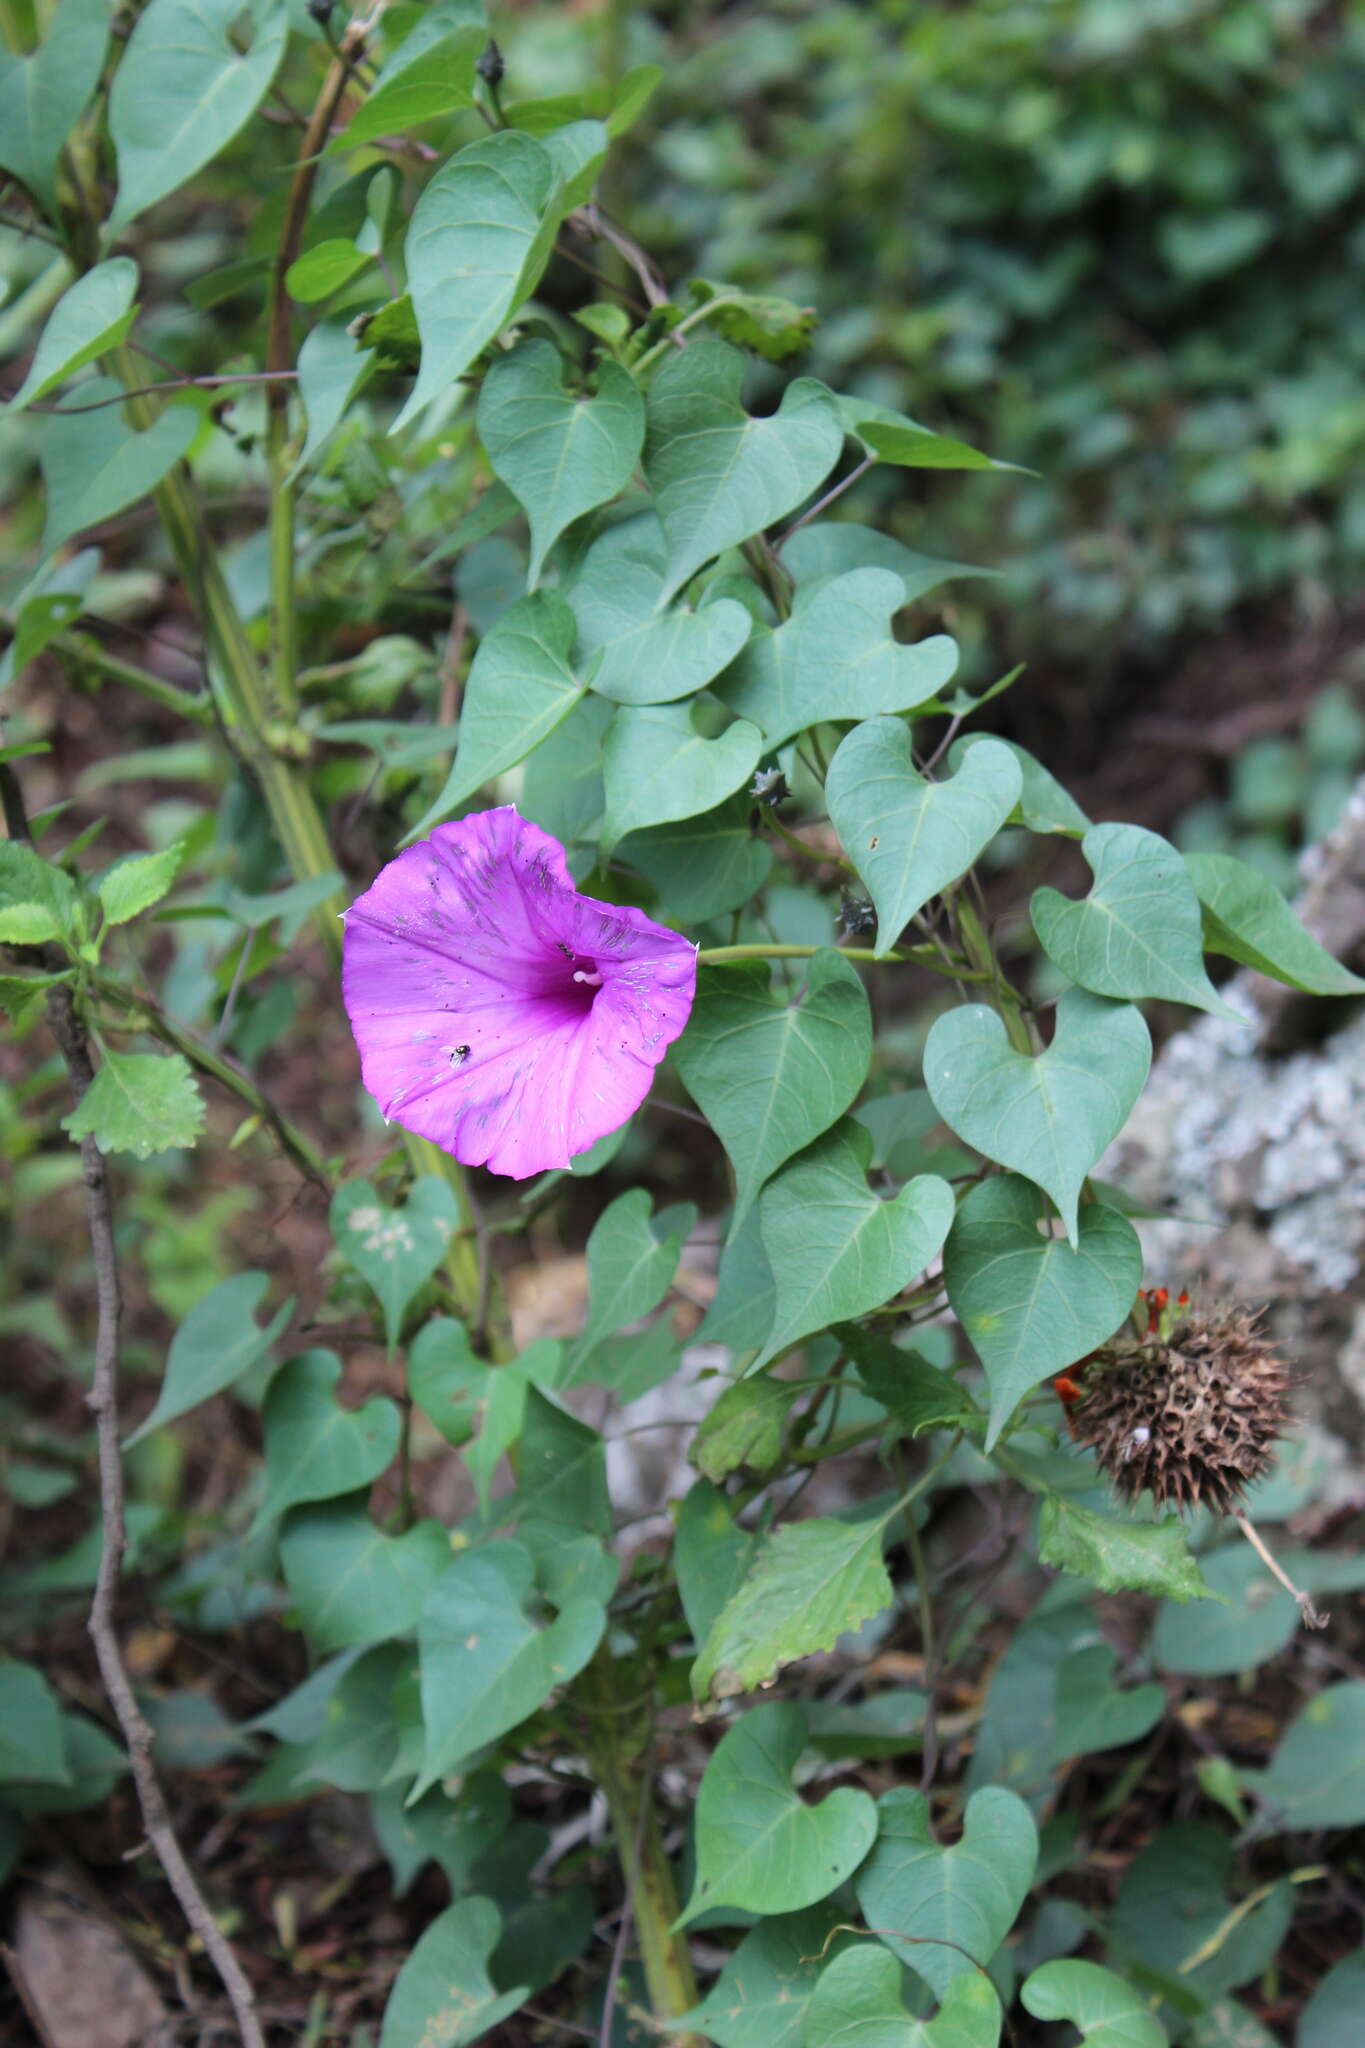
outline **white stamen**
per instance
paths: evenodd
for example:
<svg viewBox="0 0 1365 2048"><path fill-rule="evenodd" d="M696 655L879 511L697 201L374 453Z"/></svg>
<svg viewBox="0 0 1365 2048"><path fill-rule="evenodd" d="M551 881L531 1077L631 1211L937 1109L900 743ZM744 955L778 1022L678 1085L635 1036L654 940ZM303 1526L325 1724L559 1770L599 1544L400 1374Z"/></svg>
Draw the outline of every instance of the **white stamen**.
<svg viewBox="0 0 1365 2048"><path fill-rule="evenodd" d="M572 978L574 982L597 988L602 985L602 976L595 972L586 972L582 970L576 970Z"/></svg>

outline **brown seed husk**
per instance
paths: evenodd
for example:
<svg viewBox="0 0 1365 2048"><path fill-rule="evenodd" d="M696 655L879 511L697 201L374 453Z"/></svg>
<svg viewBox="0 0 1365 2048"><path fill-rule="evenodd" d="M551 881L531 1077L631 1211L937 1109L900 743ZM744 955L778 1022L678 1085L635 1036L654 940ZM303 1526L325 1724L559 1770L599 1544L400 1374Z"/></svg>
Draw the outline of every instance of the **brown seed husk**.
<svg viewBox="0 0 1365 2048"><path fill-rule="evenodd" d="M1077 1440L1093 1448L1101 1466L1121 1492L1133 1497L1149 1489L1159 1506L1190 1509L1203 1505L1222 1515L1238 1511L1246 1486L1262 1476L1273 1463L1272 1447L1287 1425L1286 1397L1293 1377L1258 1329L1256 1317L1240 1309L1232 1309L1178 1321L1166 1339L1115 1339L1087 1363L1070 1419Z"/></svg>

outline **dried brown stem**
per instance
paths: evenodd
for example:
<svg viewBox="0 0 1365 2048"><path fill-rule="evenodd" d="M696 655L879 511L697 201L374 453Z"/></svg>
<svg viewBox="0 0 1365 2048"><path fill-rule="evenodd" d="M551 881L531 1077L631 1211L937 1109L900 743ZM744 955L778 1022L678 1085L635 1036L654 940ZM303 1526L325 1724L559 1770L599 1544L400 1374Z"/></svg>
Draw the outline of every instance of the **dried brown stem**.
<svg viewBox="0 0 1365 2048"><path fill-rule="evenodd" d="M1234 1518L1243 1535L1281 1586L1292 1596L1298 1606L1302 1623L1306 1628L1316 1630L1326 1628L1331 1616L1315 1608L1310 1593L1297 1588L1275 1558L1254 1525L1244 1513L1237 1512Z"/></svg>

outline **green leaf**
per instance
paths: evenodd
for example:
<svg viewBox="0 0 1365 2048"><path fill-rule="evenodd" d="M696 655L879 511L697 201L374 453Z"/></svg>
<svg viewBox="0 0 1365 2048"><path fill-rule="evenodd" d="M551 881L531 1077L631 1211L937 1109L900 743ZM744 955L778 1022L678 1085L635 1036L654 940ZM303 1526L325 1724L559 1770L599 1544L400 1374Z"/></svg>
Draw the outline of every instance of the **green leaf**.
<svg viewBox="0 0 1365 2048"><path fill-rule="evenodd" d="M1091 892L1082 902L1074 902L1050 887L1034 891L1029 911L1043 950L1067 978L1100 994L1125 999L1160 996L1245 1022L1218 997L1203 968L1200 906L1181 856L1159 835L1133 825L1105 824L1090 829L1081 848L1095 876Z"/></svg>
<svg viewBox="0 0 1365 2048"><path fill-rule="evenodd" d="M1249 1672L1275 1655L1293 1639L1299 1626L1299 1611L1293 1596L1282 1588L1247 1542L1239 1540L1202 1554L1199 1562L1208 1588L1223 1604L1186 1611L1166 1606L1159 1612L1150 1652L1163 1670L1204 1677ZM1365 1557L1350 1553L1287 1549L1279 1553L1284 1568L1295 1584L1314 1594L1365 1587Z"/></svg>
<svg viewBox="0 0 1365 2048"><path fill-rule="evenodd" d="M196 1300L172 1338L157 1402L149 1415L125 1442L130 1447L155 1428L165 1425L229 1386L263 1359L282 1331L295 1305L291 1295L263 1330L254 1318L269 1284L267 1274L249 1271L219 1283Z"/></svg>
<svg viewBox="0 0 1365 2048"><path fill-rule="evenodd" d="M827 1129L846 1111L865 1079L872 1048L871 1018L866 995L856 971L832 949L823 949L811 960L807 982L794 1003L771 991L769 972L706 971L685 1032L670 1055L685 1085L721 1140L735 1169L736 1193L732 1229L740 1223L765 1181L787 1160Z"/></svg>
<svg viewBox="0 0 1365 2048"><path fill-rule="evenodd" d="M928 1983L940 1999L954 1980L989 1963L1015 1922L1032 1883L1038 1855L1038 1833L1028 1806L1014 1793L998 1786L977 1790L966 1804L960 1841L946 1850L934 1839L928 1798L920 1791L898 1787L878 1801L879 1826L875 1849L856 1879L857 1896L868 1925L900 1960Z"/></svg>
<svg viewBox="0 0 1365 2048"><path fill-rule="evenodd" d="M142 1159L167 1149L192 1147L204 1123L204 1104L188 1061L178 1053L162 1055L129 1054L106 1051L93 1081L85 1091L76 1109L61 1120L61 1126L75 1142L90 1135L102 1151L127 1151Z"/></svg>
<svg viewBox="0 0 1365 2048"><path fill-rule="evenodd" d="M907 604L954 577L994 577L995 571L917 553L889 535L854 522L832 519L812 521L792 532L781 544L781 558L800 586L810 584L857 569L874 568L887 570L901 578Z"/></svg>
<svg viewBox="0 0 1365 2048"><path fill-rule="evenodd" d="M853 1324L839 1324L833 1333L856 1367L860 1380L870 1395L884 1407L901 1433L913 1437L934 1429L980 1426L981 1416L969 1394L946 1372L937 1369L913 1350L895 1344L887 1338Z"/></svg>
<svg viewBox="0 0 1365 2048"><path fill-rule="evenodd" d="M988 1450L998 1437L1018 1401L1035 1385L1086 1355L1112 1335L1132 1309L1142 1274L1142 1251L1129 1220L1097 1203L1086 1204L1079 1213L1078 1248L1039 1233L1041 1202L1029 1183L1013 1175L988 1179L969 1191L960 1205L944 1251L944 1276L951 1305L986 1369L992 1397Z"/></svg>
<svg viewBox="0 0 1365 2048"><path fill-rule="evenodd" d="M768 418L750 418L741 402L745 358L722 341L702 335L664 360L649 392L645 468L669 546L665 598L677 591L705 562L772 524L797 506L820 485L839 456L844 436L835 403L824 387L813 379L798 379L786 387L778 411Z"/></svg>
<svg viewBox="0 0 1365 2048"><path fill-rule="evenodd" d="M128 857L115 864L98 881L97 892L106 925L113 926L126 923L162 899L172 887L186 850L185 841L179 841L161 851Z"/></svg>
<svg viewBox="0 0 1365 2048"><path fill-rule="evenodd" d="M511 1797L502 1780L492 1773L474 1773L462 1783L457 1805L443 1789L435 1789L416 1805L405 1805L406 1787L390 1786L371 1794L369 1809L377 1838L393 1872L395 1898L404 1896L418 1872L431 1860L440 1864L457 1896L467 1888L473 1867L506 1835L512 1819Z"/></svg>
<svg viewBox="0 0 1365 2048"><path fill-rule="evenodd" d="M866 399L844 396L837 401L847 430L880 459L900 467L969 470L1017 470L1017 465L1001 462L957 439L925 428L888 407L871 405Z"/></svg>
<svg viewBox="0 0 1365 2048"><path fill-rule="evenodd" d="M393 430L403 427L461 375L501 329L534 286L549 256L555 214L551 212L556 170L545 148L529 136L507 129L468 145L442 166L425 187L414 210L406 241L408 282L423 348L418 380Z"/></svg>
<svg viewBox="0 0 1365 2048"><path fill-rule="evenodd" d="M451 1562L448 1533L436 1520L422 1520L400 1535L387 1535L376 1526L368 1513L365 1492L350 1496L292 1509L281 1528L280 1555L285 1577L303 1629L317 1650L324 1652L355 1645L366 1645L409 1633L417 1624L425 1600Z"/></svg>
<svg viewBox="0 0 1365 2048"><path fill-rule="evenodd" d="M1262 1807L1264 1820L1280 1833L1355 1827L1365 1820L1365 1682L1348 1682L1326 1687L1309 1700L1281 1740L1266 1771L1243 1773L1243 1783L1250 1785Z"/></svg>
<svg viewBox="0 0 1365 2048"><path fill-rule="evenodd" d="M525 1985L498 1994L489 1976L489 1962L502 1937L502 1916L492 1900L473 1895L447 1908L424 1932L399 1971L385 2009L379 2048L460 2048L486 2038L495 2027L515 2013L529 1993Z"/></svg>
<svg viewBox="0 0 1365 2048"><path fill-rule="evenodd" d="M924 1079L935 1106L953 1131L988 1159L1029 1177L1056 1202L1072 1248L1078 1244L1077 1206L1085 1178L1121 1131L1146 1081L1151 1059L1150 1035L1139 1010L1069 987L1059 998L1053 1042L1035 1058L1012 1048L999 1013L983 1005L959 1006L937 1018L924 1051Z"/></svg>
<svg viewBox="0 0 1365 2048"><path fill-rule="evenodd" d="M423 43L423 48L409 52L407 45L420 35L420 26L412 31L381 70L372 89L341 135L328 145L329 154L388 136L400 135L472 103L477 61L487 43L487 23L469 22Z"/></svg>
<svg viewBox="0 0 1365 2048"><path fill-rule="evenodd" d="M67 290L49 316L25 380L5 410L12 414L44 396L100 354L122 342L137 315L134 302L138 281L137 265L128 257L115 257L95 265ZM0 104L3 98L3 85L0 81Z"/></svg>
<svg viewBox="0 0 1365 2048"><path fill-rule="evenodd" d="M863 1128L846 1118L787 1165L765 1187L758 1203L762 1241L776 1280L777 1302L774 1326L756 1364L761 1364L831 1323L854 1318L888 1302L923 1271L943 1243L953 1219L953 1195L947 1183L934 1176L918 1176L889 1201L879 1200L866 1185L866 1161L871 1145Z"/></svg>
<svg viewBox="0 0 1365 2048"><path fill-rule="evenodd" d="M1068 1657L1059 1671L1056 1711L1056 1756L1059 1761L1137 1742L1159 1722L1166 1708L1164 1687L1153 1682L1121 1690L1114 1683L1117 1653L1107 1642L1083 1646Z"/></svg>
<svg viewBox="0 0 1365 2048"><path fill-rule="evenodd" d="M272 83L288 41L288 13L279 0L177 0L151 0L137 21L114 77L109 106L110 130L118 156L119 190L110 226L122 227L161 198L185 183L227 145L252 115Z"/></svg>
<svg viewBox="0 0 1365 2048"><path fill-rule="evenodd" d="M533 1558L523 1544L499 1539L462 1553L449 1564L423 1606L418 1628L425 1749L414 1798L470 1756L518 1726L588 1662L603 1634L607 1617L601 1600L582 1593L567 1597L555 1619L540 1627L527 1613L536 1578Z"/></svg>
<svg viewBox="0 0 1365 2048"><path fill-rule="evenodd" d="M983 744L1008 747L1020 767L1022 783L1019 799L1007 822L1020 824L1037 833L1082 837L1091 827L1091 821L1052 774L1018 743L979 733L962 735L952 743L947 756L950 768L957 770L967 752Z"/></svg>
<svg viewBox="0 0 1365 2048"><path fill-rule="evenodd" d="M651 1226L651 1198L644 1189L634 1189L616 1198L599 1218L590 1235L587 1248L589 1311L585 1328L575 1349L580 1358L609 1333L641 1320L662 1301L672 1283L684 1241L695 1222L695 1210L678 1212L675 1225L660 1239Z"/></svg>
<svg viewBox="0 0 1365 2048"><path fill-rule="evenodd" d="M475 1354L465 1325L448 1316L433 1316L423 1323L407 1352L407 1387L412 1399L450 1445L458 1447L468 1442L483 1420L493 1368Z"/></svg>
<svg viewBox="0 0 1365 2048"><path fill-rule="evenodd" d="M567 387L565 363L555 345L542 338L530 338L494 361L483 382L478 405L478 429L495 474L511 489L527 513L531 529L530 585L538 583L548 549L572 521L618 495L630 481L644 437L644 402L632 377L618 365L604 361L597 374L597 395L576 397Z"/></svg>
<svg viewBox="0 0 1365 2048"><path fill-rule="evenodd" d="M767 1915L795 1912L816 1903L842 1884L864 1859L876 1833L876 1809L867 1792L847 1787L834 1791L816 1806L807 1805L792 1788L792 1771L807 1743L807 1725L799 1707L773 1702L755 1708L729 1729L709 1760L697 1796L695 1835L697 1870L692 1895L676 1926L681 1926L714 1907L726 1905Z"/></svg>
<svg viewBox="0 0 1365 2048"><path fill-rule="evenodd" d="M0 1781L42 1782L69 1785L73 1780L67 1752L64 1717L58 1701L37 1666L9 1659L0 1659Z"/></svg>
<svg viewBox="0 0 1365 2048"><path fill-rule="evenodd" d="M142 432L127 427L119 404L107 404L94 411L57 412L45 419L40 455L47 495L47 516L41 546L49 554L83 529L102 522L149 494L187 450L199 430L200 414L193 405L171 403ZM123 387L102 376L82 383L72 401L82 406L117 397Z"/></svg>
<svg viewBox="0 0 1365 2048"><path fill-rule="evenodd" d="M1180 1822L1163 1830L1136 1855L1123 1874L1111 1922L1115 1958L1127 1965L1140 1962L1186 1989L1203 2004L1258 1975L1276 1956L1293 1913L1293 1886L1281 1881L1259 1903L1237 1916L1228 1892L1236 1861L1231 1839L1219 1829L1200 1823Z"/></svg>
<svg viewBox="0 0 1365 2048"><path fill-rule="evenodd" d="M4 687L81 615L87 591L100 564L99 550L87 547L68 559L45 565L13 602L13 637L0 659L0 690ZM30 747L45 750L42 743L30 743Z"/></svg>
<svg viewBox="0 0 1365 2048"><path fill-rule="evenodd" d="M1019 1996L1028 2013L1044 2021L1071 2020L1081 2032L1081 2048L1167 2048L1167 2033L1138 1992L1111 1971L1088 1961L1062 1960L1046 1963L1027 1978Z"/></svg>
<svg viewBox="0 0 1365 2048"><path fill-rule="evenodd" d="M445 1256L450 1237L459 1220L452 1189L444 1180L430 1174L415 1181L402 1210L387 1207L368 1180L348 1182L333 1199L329 1221L340 1254L366 1281L381 1302L390 1356L398 1343L404 1312Z"/></svg>
<svg viewBox="0 0 1365 2048"><path fill-rule="evenodd" d="M76 938L76 887L70 876L31 848L8 838L0 841L0 943L31 945Z"/></svg>
<svg viewBox="0 0 1365 2048"><path fill-rule="evenodd" d="M748 1576L727 1601L706 1638L692 1672L692 1692L698 1701L717 1700L767 1685L782 1665L833 1647L841 1635L854 1631L889 1605L894 1594L882 1558L883 1524L819 1518L784 1525L765 1541Z"/></svg>
<svg viewBox="0 0 1365 2048"><path fill-rule="evenodd" d="M938 2013L929 2020L914 2019L903 2002L901 1964L884 1948L863 1942L846 1949L823 1970L808 2009L804 2037L809 2048L998 2048L1002 2019L1000 1999L986 1976L962 1976L947 1986Z"/></svg>
<svg viewBox="0 0 1365 2048"><path fill-rule="evenodd" d="M699 277L689 280L688 293L693 302L717 307L707 323L709 332L738 347L751 349L770 361L780 361L805 347L818 321L814 307L801 307L786 298L743 291L736 286Z"/></svg>
<svg viewBox="0 0 1365 2048"><path fill-rule="evenodd" d="M604 751L606 805L601 834L601 852L605 859L627 832L709 812L752 777L764 747L756 727L739 719L716 738L708 738L695 730L687 703L621 707L608 731Z"/></svg>
<svg viewBox="0 0 1365 2048"><path fill-rule="evenodd" d="M1085 1578L1103 1592L1137 1591L1183 1602L1206 1597L1208 1590L1198 1563L1190 1552L1186 1533L1177 1515L1154 1525L1103 1515L1052 1493L1045 1498L1040 1512L1039 1555L1042 1562Z"/></svg>
<svg viewBox="0 0 1365 2048"><path fill-rule="evenodd" d="M1228 1997L1216 2001L1195 2019L1184 2036L1184 2048L1280 2048L1276 2038L1245 2006ZM1301 2034L1298 2048L1303 2048Z"/></svg>
<svg viewBox="0 0 1365 2048"><path fill-rule="evenodd" d="M34 53L22 56L7 50L0 51L0 167L18 179L54 219L57 213L55 171L64 145L99 81L113 18L105 0L63 0L48 21L46 38Z"/></svg>
<svg viewBox="0 0 1365 2048"><path fill-rule="evenodd" d="M604 1442L599 1432L562 1409L532 1384L525 1396L518 1477L520 1499L526 1513L574 1532L589 1531L609 1541L615 1531L607 1488Z"/></svg>
<svg viewBox="0 0 1365 2048"><path fill-rule="evenodd" d="M638 869L659 892L661 912L684 923L702 922L746 905L765 883L773 863L771 842L750 830L751 803L741 792L706 814L633 833L619 843L616 858Z"/></svg>
<svg viewBox="0 0 1365 2048"><path fill-rule="evenodd" d="M1017 763L1003 744L983 740L946 782L930 783L911 767L911 731L897 719L877 718L861 724L843 740L830 766L825 795L840 840L872 897L878 919L877 953L890 953L913 914L967 870L1006 821L1020 796L1021 774Z"/></svg>
<svg viewBox="0 0 1365 2048"><path fill-rule="evenodd" d="M744 1582L758 1546L758 1538L735 1523L726 1496L707 1479L699 1479L688 1491L677 1510L673 1559L681 1602L694 1642L701 1646L723 1607Z"/></svg>
<svg viewBox="0 0 1365 2048"><path fill-rule="evenodd" d="M1349 995L1365 991L1365 980L1346 969L1309 934L1277 888L1261 872L1229 854L1186 854L1183 861L1203 910L1203 942L1207 950L1222 954L1296 989L1318 995Z"/></svg>
<svg viewBox="0 0 1365 2048"><path fill-rule="evenodd" d="M516 601L504 611L480 643L468 676L461 717L458 751L441 795L407 837L409 844L497 776L523 759L564 720L586 692L570 663L575 631L573 615L563 598L552 592L538 592Z"/></svg>
<svg viewBox="0 0 1365 2048"><path fill-rule="evenodd" d="M759 1351L771 1330L776 1308L775 1282L761 1236L758 1211L755 1207L736 1233L732 1233L721 1255L715 1292L706 1316L697 1333L697 1342L724 1344L735 1354Z"/></svg>
<svg viewBox="0 0 1365 2048"><path fill-rule="evenodd" d="M935 697L957 667L957 644L941 633L909 647L895 640L890 622L907 600L901 578L882 569L865 567L821 583L775 631L752 638L718 692L734 712L758 725L773 748L822 720L870 719L879 714L912 710Z"/></svg>
<svg viewBox="0 0 1365 2048"><path fill-rule="evenodd" d="M299 347L297 391L306 415L307 433L290 476L297 477L315 458L343 418L349 404L373 369L373 356L360 349L346 322L339 320L323 320L310 330Z"/></svg>
<svg viewBox="0 0 1365 2048"><path fill-rule="evenodd" d="M776 1380L762 1374L742 1379L725 1388L696 1431L688 1455L694 1466L714 1483L743 1467L761 1475L774 1471L783 1456L786 1420L795 1401L806 1391L800 1381Z"/></svg>
<svg viewBox="0 0 1365 2048"><path fill-rule="evenodd" d="M393 1401L377 1396L355 1410L340 1407L336 1391L343 1370L340 1362L330 1350L312 1348L287 1362L273 1379L263 1405L265 1490L254 1527L259 1527L298 1504L355 1492L376 1480L397 1454L401 1433L401 1414Z"/></svg>
<svg viewBox="0 0 1365 2048"><path fill-rule="evenodd" d="M695 610L679 601L661 610L666 556L663 534L656 517L649 512L608 527L589 547L566 594L577 620L580 652L590 670L593 692L623 704L669 702L695 693L730 663L748 638L752 622L744 606L731 598L712 599Z"/></svg>
<svg viewBox="0 0 1365 2048"><path fill-rule="evenodd" d="M701 2005L681 2017L679 2024L699 2029L720 2048L802 2048L807 2012L820 1974L828 1959L847 1947L848 1935L839 1930L843 1916L832 1906L826 1905L762 1920L739 1944Z"/></svg>
<svg viewBox="0 0 1365 2048"><path fill-rule="evenodd" d="M414 1667L411 1646L385 1643L368 1650L346 1672L325 1706L322 1725L294 1782L300 1786L321 1781L345 1792L365 1792L385 1783L398 1758L401 1728L396 1714L395 1689Z"/></svg>
<svg viewBox="0 0 1365 2048"><path fill-rule="evenodd" d="M373 255L361 250L351 237L332 237L313 245L291 264L286 274L286 291L298 304L310 304L328 298L374 261Z"/></svg>
<svg viewBox="0 0 1365 2048"><path fill-rule="evenodd" d="M1301 2013L1296 2048L1357 2048L1360 2014L1365 2001L1365 1949L1360 1949L1335 1964L1317 1986Z"/></svg>

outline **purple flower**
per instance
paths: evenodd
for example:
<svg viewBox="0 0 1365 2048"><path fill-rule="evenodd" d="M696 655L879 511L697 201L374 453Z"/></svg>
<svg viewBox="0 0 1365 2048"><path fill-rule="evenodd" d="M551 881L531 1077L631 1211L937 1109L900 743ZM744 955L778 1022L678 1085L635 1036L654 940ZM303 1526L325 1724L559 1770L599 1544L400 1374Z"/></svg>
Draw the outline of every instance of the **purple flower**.
<svg viewBox="0 0 1365 2048"><path fill-rule="evenodd" d="M693 944L634 910L579 895L559 842L507 805L444 824L392 861L346 915L342 993L361 1057L363 1080L385 1115L463 1160L518 1179L567 1164L628 1118L648 1092L654 1068L687 1021L695 994L696 956Z"/></svg>

